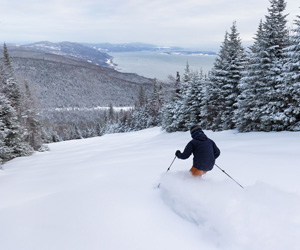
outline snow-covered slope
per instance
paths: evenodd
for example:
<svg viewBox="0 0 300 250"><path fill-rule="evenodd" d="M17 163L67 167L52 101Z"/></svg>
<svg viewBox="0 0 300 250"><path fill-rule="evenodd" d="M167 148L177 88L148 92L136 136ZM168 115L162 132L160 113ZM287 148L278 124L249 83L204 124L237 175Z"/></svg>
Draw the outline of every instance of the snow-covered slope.
<svg viewBox="0 0 300 250"><path fill-rule="evenodd" d="M300 172L299 163L300 133L253 133L237 134L233 131L217 132L206 131L207 135L215 141L221 150L221 156L216 163L246 188L241 188L216 167L203 178L192 178L188 172L193 159L183 160L176 159L169 172L165 173L173 158L175 150L182 149L190 139L189 133L163 133L158 127L137 132L107 135L95 138L62 142L50 145L51 152L35 153L33 156L15 159L3 166L4 170L0 172L0 235L1 249L10 250L86 250L116 250L120 249L141 250L223 249L266 250L299 249L300 243Z"/></svg>

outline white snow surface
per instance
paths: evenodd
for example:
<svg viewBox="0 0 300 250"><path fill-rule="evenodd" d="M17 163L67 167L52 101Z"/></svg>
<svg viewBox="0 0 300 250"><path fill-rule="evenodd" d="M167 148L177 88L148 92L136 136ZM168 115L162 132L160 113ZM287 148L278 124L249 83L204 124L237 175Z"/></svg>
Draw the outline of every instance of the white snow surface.
<svg viewBox="0 0 300 250"><path fill-rule="evenodd" d="M176 149L182 150L191 138L188 132L164 133L159 127L136 132L106 135L101 137L49 144L51 151L15 159L3 165L4 170L0 170L0 248L4 250L171 250L215 250L219 249L230 250L300 250L300 132L246 133L240 134L235 131L205 132L221 148L221 155L216 163L244 187L244 190L216 167L203 177L192 177L188 171L192 164L192 157L187 160L176 159L168 172L166 171L173 159Z"/></svg>

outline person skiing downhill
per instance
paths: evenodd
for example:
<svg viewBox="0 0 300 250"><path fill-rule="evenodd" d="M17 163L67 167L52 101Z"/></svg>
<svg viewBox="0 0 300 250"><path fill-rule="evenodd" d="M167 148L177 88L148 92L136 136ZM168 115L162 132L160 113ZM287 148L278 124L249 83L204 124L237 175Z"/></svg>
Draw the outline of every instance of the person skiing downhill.
<svg viewBox="0 0 300 250"><path fill-rule="evenodd" d="M215 159L219 158L220 151L213 140L209 139L204 133L199 125L193 125L190 129L190 134L193 139L187 144L183 152L179 150L176 151L175 154L179 159L185 159L189 158L192 153L194 155L192 168L190 170L193 176L201 176L213 169L215 163Z"/></svg>

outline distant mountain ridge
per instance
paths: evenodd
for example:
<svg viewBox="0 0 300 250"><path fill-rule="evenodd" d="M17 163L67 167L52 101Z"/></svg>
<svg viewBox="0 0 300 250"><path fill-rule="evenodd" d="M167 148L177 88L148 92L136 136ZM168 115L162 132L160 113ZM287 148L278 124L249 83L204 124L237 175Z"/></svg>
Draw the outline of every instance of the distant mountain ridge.
<svg viewBox="0 0 300 250"><path fill-rule="evenodd" d="M175 47L164 46L160 46L151 44L139 43L133 43L113 44L109 43L89 44L88 43L84 45L86 45L98 50L98 51L102 51L107 53L112 52L128 52L149 51L159 51L170 54L177 53L188 55L193 54L195 54L216 55L216 53L211 51L199 50L191 49L187 49L180 47L175 46Z"/></svg>
<svg viewBox="0 0 300 250"><path fill-rule="evenodd" d="M77 58L87 62L92 63L96 65L107 67L113 67L112 61L112 57L106 53L88 46L78 43L70 42L66 42L54 43L46 41L42 41L31 44L23 45L22 44L21 48L29 48L38 50L49 53L70 57Z"/></svg>

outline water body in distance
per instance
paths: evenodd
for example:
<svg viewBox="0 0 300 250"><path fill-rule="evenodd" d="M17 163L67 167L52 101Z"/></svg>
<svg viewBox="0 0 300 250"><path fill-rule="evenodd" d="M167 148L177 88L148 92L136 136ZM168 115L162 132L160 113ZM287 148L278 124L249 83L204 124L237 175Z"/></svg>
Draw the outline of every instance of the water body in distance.
<svg viewBox="0 0 300 250"><path fill-rule="evenodd" d="M173 75L175 78L177 70L182 77L186 67L188 61L191 70L201 70L206 74L212 69L216 56L212 55L199 55L167 54L155 51L140 51L138 52L113 52L109 53L113 58L113 62L118 65L116 68L118 71L130 73L136 73L143 76L151 78L156 78L160 80L166 80L169 75Z"/></svg>

